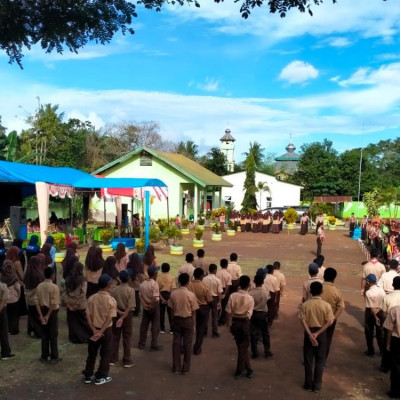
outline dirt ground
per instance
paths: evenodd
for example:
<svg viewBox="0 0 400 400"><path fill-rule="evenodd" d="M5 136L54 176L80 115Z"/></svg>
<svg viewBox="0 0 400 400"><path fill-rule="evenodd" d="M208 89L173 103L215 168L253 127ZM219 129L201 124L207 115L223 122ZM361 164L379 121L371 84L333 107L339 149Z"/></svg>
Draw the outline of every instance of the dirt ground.
<svg viewBox="0 0 400 400"><path fill-rule="evenodd" d="M238 380L233 379L236 362L236 348L231 335L225 327L220 328L221 337L217 339L205 338L202 355L192 357L191 372L185 376L171 374L172 350L172 336L167 333L160 335L160 344L164 346L164 351L158 352L140 351L134 347L133 356L136 366L130 369L123 369L121 365L111 367L112 382L104 386L83 385L81 372L84 366L87 352L86 345L73 345L68 342L64 310L60 314L60 329L59 340L61 363L57 365L43 365L38 360L40 353L40 340L31 339L26 334L26 318L21 318L21 334L10 338L12 349L18 356L14 359L0 362L0 399L77 399L92 398L109 400L113 398L146 400L213 399L237 400L242 399L384 399L389 388L389 376L378 371L380 361L378 357L372 359L363 355L366 348L363 330L364 301L359 292L361 263L365 258L357 242L349 238L345 230L327 231L327 240L322 249L326 259L325 266L332 266L338 270L337 286L344 292L346 308L337 325L331 352L324 374L322 391L318 394L306 392L302 389L303 380L302 351L303 330L297 317L298 306L301 300L301 284L307 277L307 265L315 258L316 242L315 234L301 236L295 231L283 231L279 235L267 234L238 233L235 237L224 236L222 242L211 242L209 232L205 233L205 248L207 260L218 264L220 258L228 257L230 252L237 252L243 272L252 276L257 268L277 260L281 262L288 284L281 302L280 319L275 322L271 330L271 347L274 357L267 360L262 358L252 361L252 368L256 371L253 379L242 378ZM157 252L158 262L170 262L173 272L183 263L184 256L171 256L166 249ZM196 252L191 246L191 236L183 239L185 252ZM140 318L134 318L134 346L137 342Z"/></svg>

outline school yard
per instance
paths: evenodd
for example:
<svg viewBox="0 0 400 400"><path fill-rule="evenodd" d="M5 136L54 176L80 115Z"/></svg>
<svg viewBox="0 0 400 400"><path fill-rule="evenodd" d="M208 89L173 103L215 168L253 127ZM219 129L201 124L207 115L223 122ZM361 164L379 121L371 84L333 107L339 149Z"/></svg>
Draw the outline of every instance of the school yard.
<svg viewBox="0 0 400 400"><path fill-rule="evenodd" d="M40 353L40 340L31 339L26 334L26 318L21 318L21 335L11 337L12 351L17 354L16 358L0 362L0 398L9 400L16 399L101 399L163 400L198 399L208 400L273 399L385 399L389 386L389 376L378 371L380 361L378 357L372 359L363 355L366 348L363 330L364 301L359 292L361 263L365 258L357 242L349 238L345 230L327 231L327 240L322 249L326 259L325 266L332 266L338 270L337 286L343 291L346 305L346 309L338 322L331 352L324 374L322 391L318 394L306 392L302 389L303 379L302 350L303 331L297 316L298 306L301 300L301 284L307 277L307 266L315 258L316 244L315 234L300 236L295 230L288 234L285 230L278 235L266 234L239 233L234 237L224 237L222 242L211 242L209 233L205 234L206 243L205 248L207 261L218 263L220 258L228 257L230 252L237 252L244 273L253 276L257 268L279 260L289 283L281 302L280 319L274 322L271 332L271 348L274 358L252 360L252 366L255 371L254 379L242 378L238 380L233 379L236 362L236 348L231 335L224 326L220 328L221 337L217 339L205 338L202 355L192 357L191 372L185 376L171 374L172 336L168 333L160 335L160 344L164 346L164 351L157 352L141 351L134 347L133 355L136 366L126 370L120 365L111 367L112 382L102 386L84 385L81 372L84 367L87 350L86 345L75 345L68 343L64 311L60 313L60 329L59 340L61 363L57 365L43 365L38 360ZM158 262L170 262L173 274L184 261L184 256L170 256L165 249L157 252ZM140 318L134 318L134 346L137 342ZM191 245L191 237L183 239L185 252L195 252ZM84 248L80 250L82 261L86 252Z"/></svg>

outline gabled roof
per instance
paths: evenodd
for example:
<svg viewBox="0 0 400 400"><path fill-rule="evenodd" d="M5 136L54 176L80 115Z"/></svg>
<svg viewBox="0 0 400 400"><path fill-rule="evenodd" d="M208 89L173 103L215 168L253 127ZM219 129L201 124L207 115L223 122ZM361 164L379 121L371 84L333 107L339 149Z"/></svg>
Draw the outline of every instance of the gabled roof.
<svg viewBox="0 0 400 400"><path fill-rule="evenodd" d="M133 157L139 154L143 151L145 151L153 156L157 158L181 173L200 185L204 187L207 186L213 186L232 187L232 185L221 177L210 171L191 159L180 154L174 153L161 152L156 150L144 147L140 147L132 151L95 171L94 174L98 174L127 161Z"/></svg>

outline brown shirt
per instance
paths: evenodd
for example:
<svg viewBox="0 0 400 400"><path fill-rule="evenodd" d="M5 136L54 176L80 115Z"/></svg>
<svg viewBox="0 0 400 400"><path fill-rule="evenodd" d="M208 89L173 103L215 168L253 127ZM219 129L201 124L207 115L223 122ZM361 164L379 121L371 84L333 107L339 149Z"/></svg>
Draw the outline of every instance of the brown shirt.
<svg viewBox="0 0 400 400"><path fill-rule="evenodd" d="M335 314L339 308L344 310L345 306L342 294L334 284L330 282L324 282L323 285L323 291L321 295L322 300L326 301L327 302L331 305L333 313Z"/></svg>
<svg viewBox="0 0 400 400"><path fill-rule="evenodd" d="M172 308L172 312L174 317L178 317L185 318L192 317L193 314L199 307L196 297L193 292L189 291L186 287L181 287L178 289L173 291L169 300L168 301L168 306Z"/></svg>
<svg viewBox="0 0 400 400"><path fill-rule="evenodd" d="M377 259L373 259L366 263L363 267L362 274L362 278L365 279L370 274L374 274L376 277L378 281L384 273L386 272L384 265L380 263Z"/></svg>
<svg viewBox="0 0 400 400"><path fill-rule="evenodd" d="M117 304L115 299L106 291L101 290L88 298L86 313L90 316L92 323L95 328L100 329L109 317L111 319L110 323L107 327L112 327L112 318L117 317Z"/></svg>
<svg viewBox="0 0 400 400"><path fill-rule="evenodd" d="M264 280L263 287L268 291L274 293L280 291L280 285L278 280L275 276L271 274L267 274Z"/></svg>
<svg viewBox="0 0 400 400"><path fill-rule="evenodd" d="M221 269L217 272L216 276L221 280L221 282L223 289L226 289L227 287L232 285L232 281L231 274L226 270L228 269Z"/></svg>
<svg viewBox="0 0 400 400"><path fill-rule="evenodd" d="M381 308L383 312L388 313L392 307L393 308L395 306L399 306L400 304L400 290L394 290L393 292L386 295L383 299L382 303Z"/></svg>
<svg viewBox="0 0 400 400"><path fill-rule="evenodd" d="M27 305L32 306L38 304L37 295L37 288L31 289L26 289L25 287L25 294Z"/></svg>
<svg viewBox="0 0 400 400"><path fill-rule="evenodd" d="M160 292L166 291L168 292L172 292L176 287L175 279L169 272L167 273L162 273L158 274L157 279L157 284L158 282Z"/></svg>
<svg viewBox="0 0 400 400"><path fill-rule="evenodd" d="M254 306L254 300L252 296L246 291L240 289L239 291L231 294L227 303L226 312L231 313L235 317L239 317L246 318L250 319L252 315Z"/></svg>
<svg viewBox="0 0 400 400"><path fill-rule="evenodd" d="M268 310L267 306L267 302L270 298L270 294L262 285L261 287L257 287L250 290L249 294L253 297L254 301L254 311L260 311L267 312Z"/></svg>
<svg viewBox="0 0 400 400"><path fill-rule="evenodd" d="M227 271L230 273L232 280L238 280L242 274L241 266L236 263L238 262L232 261L228 263Z"/></svg>
<svg viewBox="0 0 400 400"><path fill-rule="evenodd" d="M58 286L52 282L46 280L39 284L37 288L37 297L38 303L41 307L45 307L50 308L50 306L55 306L54 309L59 309L60 301L60 291Z"/></svg>
<svg viewBox="0 0 400 400"><path fill-rule="evenodd" d="M123 314L127 309L132 310L135 308L136 304L135 297L135 293L134 289L130 287L128 283L122 283L113 289L112 294L117 303L117 310L119 314Z"/></svg>
<svg viewBox="0 0 400 400"><path fill-rule="evenodd" d="M193 266L196 268L202 268L204 272L205 275L209 274L208 273L209 263L203 258L198 258L193 262Z"/></svg>
<svg viewBox="0 0 400 400"><path fill-rule="evenodd" d="M157 283L154 279L148 279L141 283L140 288L140 295L143 302L143 308L147 310L151 309L153 307L154 301L159 301L160 297L159 291L159 287Z"/></svg>
<svg viewBox="0 0 400 400"><path fill-rule="evenodd" d="M277 278L280 286L280 290L282 290L285 285L286 287L286 279L284 274L278 270L274 270L273 275L274 276Z"/></svg>
<svg viewBox="0 0 400 400"><path fill-rule="evenodd" d="M211 293L209 289L202 281L198 280L193 280L195 281L190 282L188 286L188 289L194 293L198 302L199 306L203 305L207 305L209 303L213 301Z"/></svg>
<svg viewBox="0 0 400 400"><path fill-rule="evenodd" d="M400 338L400 306L396 306L392 308L391 308L389 312L383 325L383 327L391 331L392 331L392 335L398 338Z"/></svg>
<svg viewBox="0 0 400 400"><path fill-rule="evenodd" d="M210 291L212 296L214 297L218 296L223 293L223 290L221 280L214 274L210 274L203 278L203 283L207 286Z"/></svg>
<svg viewBox="0 0 400 400"><path fill-rule="evenodd" d="M86 309L87 305L86 293L87 289L87 282L85 281L80 285L75 289L76 290L71 291L64 289L62 294L62 298L64 302L67 306L77 310L82 310Z"/></svg>
<svg viewBox="0 0 400 400"><path fill-rule="evenodd" d="M185 263L187 264L183 264L178 270L179 274L185 273L189 274L190 280L192 280L193 276L193 275L195 268L191 263Z"/></svg>
<svg viewBox="0 0 400 400"><path fill-rule="evenodd" d="M323 280L322 280L316 276L310 278L303 283L303 297L304 301L305 301L311 298L310 287L310 285L314 282L318 282L323 283Z"/></svg>
<svg viewBox="0 0 400 400"><path fill-rule="evenodd" d="M299 318L306 323L309 328L320 328L324 326L328 321L334 321L334 316L330 304L323 300L319 297L313 297L301 304L301 306L299 314Z"/></svg>

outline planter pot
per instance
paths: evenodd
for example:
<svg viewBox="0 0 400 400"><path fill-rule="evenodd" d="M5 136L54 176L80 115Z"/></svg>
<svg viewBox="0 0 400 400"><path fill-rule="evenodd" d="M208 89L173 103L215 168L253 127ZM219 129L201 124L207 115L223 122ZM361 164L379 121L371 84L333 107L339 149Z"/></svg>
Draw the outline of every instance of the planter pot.
<svg viewBox="0 0 400 400"><path fill-rule="evenodd" d="M55 256L55 262L62 262L65 257L66 253L67 252L58 252L60 253L56 253Z"/></svg>
<svg viewBox="0 0 400 400"><path fill-rule="evenodd" d="M99 249L100 247L103 251L104 252L112 252L113 250L112 251L112 246L109 244L101 244L100 246L99 244Z"/></svg>
<svg viewBox="0 0 400 400"><path fill-rule="evenodd" d="M189 228L181 228L181 231L182 235L188 235L190 232Z"/></svg>
<svg viewBox="0 0 400 400"><path fill-rule="evenodd" d="M89 246L92 246L94 244L94 240L93 237L87 237L86 241Z"/></svg>
<svg viewBox="0 0 400 400"><path fill-rule="evenodd" d="M183 246L170 246L170 254L173 255L182 255L183 253Z"/></svg>
<svg viewBox="0 0 400 400"><path fill-rule="evenodd" d="M227 235L228 236L235 236L236 232L235 230L228 230L226 231Z"/></svg>
<svg viewBox="0 0 400 400"><path fill-rule="evenodd" d="M173 246L175 242L175 239L173 238L168 238L168 245Z"/></svg>
<svg viewBox="0 0 400 400"><path fill-rule="evenodd" d="M198 239L193 239L193 247L197 248L201 248L204 247L204 241L203 239L197 240Z"/></svg>
<svg viewBox="0 0 400 400"><path fill-rule="evenodd" d="M330 225L329 223L328 228L328 230L336 230L336 226L334 225Z"/></svg>
<svg viewBox="0 0 400 400"><path fill-rule="evenodd" d="M205 229L205 225L198 225L198 229L199 228L204 231Z"/></svg>
<svg viewBox="0 0 400 400"><path fill-rule="evenodd" d="M241 228L239 225L237 228L237 232L241 232Z"/></svg>
<svg viewBox="0 0 400 400"><path fill-rule="evenodd" d="M215 241L221 241L222 239L222 234L218 234L214 233L212 235L212 240Z"/></svg>
<svg viewBox="0 0 400 400"><path fill-rule="evenodd" d="M293 223L289 224L286 225L287 230L293 230L295 226L295 224Z"/></svg>

